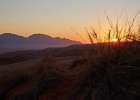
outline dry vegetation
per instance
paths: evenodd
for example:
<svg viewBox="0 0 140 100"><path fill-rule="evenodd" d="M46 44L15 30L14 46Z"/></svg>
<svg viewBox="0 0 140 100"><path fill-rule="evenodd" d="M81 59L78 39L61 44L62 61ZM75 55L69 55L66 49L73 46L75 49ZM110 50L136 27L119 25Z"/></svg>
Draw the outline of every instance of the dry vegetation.
<svg viewBox="0 0 140 100"><path fill-rule="evenodd" d="M0 99L3 100L34 100L40 96L43 92L45 92L50 85L55 84L60 81L61 81L62 76L59 72L55 70L55 62L52 58L48 57L47 58L45 57L40 61L35 64L31 65L33 66L27 66L29 67L22 68L22 64L20 68L17 67L17 69L15 68L11 69L13 68L1 70L0 77ZM8 98L7 96L8 94Z"/></svg>
<svg viewBox="0 0 140 100"><path fill-rule="evenodd" d="M22 65L11 68L5 66L0 69L0 100L139 100L140 98L140 38L140 28L138 25L138 31L133 30L135 20L138 12L131 23L126 22L123 26L119 26L119 19L117 19L117 22L114 26L108 16L107 17L110 27L109 31L106 35L103 42L101 43L99 34L93 28L91 33L86 29L88 35L92 45L82 45L84 49L75 49L74 47L64 48L59 49L60 52L58 52L58 49L50 49L55 53L46 52L49 54L44 54L42 59L32 62L32 64L25 67L24 64ZM17 56L16 61L11 60L10 64L17 62L19 62ZM112 42L113 38L117 39L117 42ZM7 58L8 60L13 59L11 58Z"/></svg>
<svg viewBox="0 0 140 100"><path fill-rule="evenodd" d="M138 24L138 30L134 32L133 27L134 27L134 23L137 16L140 12L137 12L136 16L134 18L131 23L126 22L123 26L119 26L118 21L120 19L117 19L117 23L114 25L107 15L107 17L110 27L109 31L106 35L102 44L100 41L100 37L98 33L93 29L92 28L92 32L90 32L86 29L89 39L94 46L94 41L99 42L98 47L96 48L92 48L90 52L89 50L89 55L87 58L87 64L90 68L89 72L81 79L79 81L73 88L73 91L70 93L69 100L139 100L140 98L140 90L139 92L140 86L140 79L139 81L140 75L140 28ZM115 38L116 42L111 40Z"/></svg>

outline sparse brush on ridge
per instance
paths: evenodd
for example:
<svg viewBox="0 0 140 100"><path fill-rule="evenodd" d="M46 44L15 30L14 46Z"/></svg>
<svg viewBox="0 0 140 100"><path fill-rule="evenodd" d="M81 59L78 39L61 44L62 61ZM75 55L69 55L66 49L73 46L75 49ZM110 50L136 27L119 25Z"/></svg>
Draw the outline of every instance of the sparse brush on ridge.
<svg viewBox="0 0 140 100"><path fill-rule="evenodd" d="M127 24L129 23L127 21L123 26L119 26L118 20L117 18L117 22L114 26L107 14L107 19L109 23L110 27L109 31L105 34L104 42L101 43L100 38L100 37L97 32L93 28L91 33L86 29L89 39L94 46L94 41L98 42L98 46L96 48L92 48L89 55L87 59L87 66L91 66L89 71L85 76L84 78L80 79L71 92L69 96L68 95L69 100L136 100L140 99L140 90L139 92L140 82L139 78L140 76L140 27L138 27L138 31L134 32L133 28L135 20L140 11L139 11L133 19L131 24ZM112 40L114 38L118 40L114 42Z"/></svg>
<svg viewBox="0 0 140 100"><path fill-rule="evenodd" d="M44 55L42 59L33 66L36 66L38 72L43 70L54 69L56 68L57 64L57 63L54 57L53 57L49 55Z"/></svg>

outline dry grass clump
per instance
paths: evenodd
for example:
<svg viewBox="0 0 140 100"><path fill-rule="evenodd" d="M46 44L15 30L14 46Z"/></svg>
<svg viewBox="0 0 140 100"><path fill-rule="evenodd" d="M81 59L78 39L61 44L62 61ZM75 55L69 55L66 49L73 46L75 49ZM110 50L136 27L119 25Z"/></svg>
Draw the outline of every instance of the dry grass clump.
<svg viewBox="0 0 140 100"><path fill-rule="evenodd" d="M72 61L69 67L69 70L71 70L78 66L79 65L85 65L87 61L87 59L79 57L78 58Z"/></svg>
<svg viewBox="0 0 140 100"><path fill-rule="evenodd" d="M56 84L60 81L61 75L61 74L56 71L52 70L48 70L46 71L42 71L42 73L39 73L37 74L33 77L31 79L24 87L21 91L20 89L17 94L10 98L10 100L35 100L42 94L46 91L48 90L46 89L50 88L48 87L54 84Z"/></svg>
<svg viewBox="0 0 140 100"><path fill-rule="evenodd" d="M24 76L18 76L14 77L11 79L6 80L8 81L0 82L0 100L4 100L5 97L7 92L8 92L16 86L21 83L25 81L26 77Z"/></svg>
<svg viewBox="0 0 140 100"><path fill-rule="evenodd" d="M5 69L3 70L2 68L0 71L0 99L3 100L5 99L3 98L5 98L7 93L11 90L15 88L15 87L28 79L28 76L24 73L20 73L20 71L19 70Z"/></svg>
<svg viewBox="0 0 140 100"><path fill-rule="evenodd" d="M53 57L45 56L40 61L36 63L31 66L25 67L23 65L23 69L22 66L20 70L20 68L14 69L11 68L6 70L1 70L0 78L0 99L3 100L34 100L36 99L49 88L50 85L56 84L60 81L61 81L62 76L60 72L57 71L57 69L55 69L56 65L56 62L54 58ZM16 89L19 85L20 87L20 89ZM14 91L15 93L11 92ZM6 96L9 95L9 97Z"/></svg>
<svg viewBox="0 0 140 100"><path fill-rule="evenodd" d="M118 23L114 26L108 16L107 15L107 19L109 23L111 28L104 38L104 43L103 40L101 44L100 40L100 36L98 36L97 32L93 29L92 33L91 33L87 31L89 38L89 39L94 46L94 41L98 41L97 48L93 47L89 53L90 53L87 59L87 66L91 66L89 71L85 76L85 77L79 80L79 81L74 88L69 97L70 100L136 100L140 99L140 93L139 91L140 83L139 79L140 75L140 30L139 30L135 32L132 30L134 25L134 22L138 13L137 13L133 20L131 24L127 24L121 28L120 27ZM117 39L117 42L113 42L112 39L115 39L113 38Z"/></svg>
<svg viewBox="0 0 140 100"><path fill-rule="evenodd" d="M34 73L31 75L30 76L31 78L30 79L23 89L16 94L16 95L9 99L12 100L34 100L38 98L39 98L39 96L45 92L49 87L50 86L54 84L56 84L61 81L62 76L61 73L56 70L56 66L57 66L56 62L53 57L47 56L43 56L45 57L41 59L40 62L39 62L35 65L34 66L33 71L34 69Z"/></svg>

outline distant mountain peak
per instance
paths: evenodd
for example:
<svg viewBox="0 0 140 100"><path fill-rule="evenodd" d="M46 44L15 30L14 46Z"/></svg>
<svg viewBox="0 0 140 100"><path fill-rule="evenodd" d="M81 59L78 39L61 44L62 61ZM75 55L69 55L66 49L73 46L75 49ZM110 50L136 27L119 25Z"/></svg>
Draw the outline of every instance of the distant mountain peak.
<svg viewBox="0 0 140 100"><path fill-rule="evenodd" d="M28 37L31 38L36 38L37 37L42 38L46 37L53 38L51 36L44 34L39 33L37 34L33 34Z"/></svg>
<svg viewBox="0 0 140 100"><path fill-rule="evenodd" d="M11 33L4 33L0 35L0 39L13 39L17 38L22 39L20 38L25 38L25 37Z"/></svg>
<svg viewBox="0 0 140 100"><path fill-rule="evenodd" d="M20 36L12 33L11 33L4 33L0 35L1 36Z"/></svg>
<svg viewBox="0 0 140 100"><path fill-rule="evenodd" d="M0 34L3 35L16 35L12 33L2 33L4 34Z"/></svg>

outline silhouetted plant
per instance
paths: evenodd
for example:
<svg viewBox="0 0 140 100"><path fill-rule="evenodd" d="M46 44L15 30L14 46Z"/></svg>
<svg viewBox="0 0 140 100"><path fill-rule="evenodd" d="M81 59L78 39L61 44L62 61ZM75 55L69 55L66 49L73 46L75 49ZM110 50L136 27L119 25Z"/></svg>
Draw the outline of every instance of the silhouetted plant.
<svg viewBox="0 0 140 100"><path fill-rule="evenodd" d="M97 47L92 48L92 49L87 60L87 64L90 68L89 72L85 75L85 77L79 80L79 81L74 88L69 97L69 99L74 100L136 100L139 98L135 98L139 95L138 90L139 90L135 84L138 83L139 85L140 69L140 32L133 32L132 30L136 16L140 13L138 12L132 21L133 22L129 25L128 23L128 28L120 28L120 27L118 23L118 20L116 25L114 26L108 16L107 17L110 27L109 31L105 37L104 43L103 41L101 44L100 37L94 29L93 28L92 33L88 32L86 28L86 30L89 37L89 39L94 46L94 41L98 42ZM112 40L114 38L118 40L114 42Z"/></svg>

